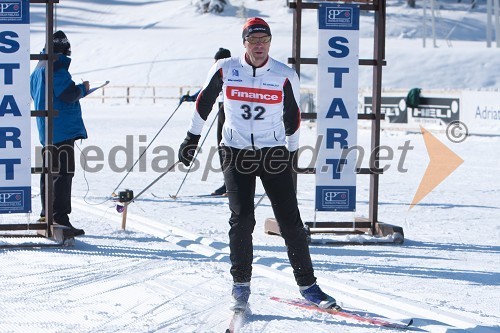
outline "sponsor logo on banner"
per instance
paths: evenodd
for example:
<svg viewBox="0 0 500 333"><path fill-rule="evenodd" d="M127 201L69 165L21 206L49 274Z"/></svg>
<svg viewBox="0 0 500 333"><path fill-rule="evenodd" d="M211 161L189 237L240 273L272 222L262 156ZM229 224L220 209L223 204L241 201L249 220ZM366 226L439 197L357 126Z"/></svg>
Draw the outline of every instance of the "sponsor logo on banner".
<svg viewBox="0 0 500 333"><path fill-rule="evenodd" d="M325 207L332 206L336 207L337 206L343 206L348 207L349 205L349 191L348 189L344 190L331 190L327 189L322 191L323 196L323 204Z"/></svg>
<svg viewBox="0 0 500 333"><path fill-rule="evenodd" d="M355 188L351 187L319 186L321 187L317 187L316 194L316 201L318 207L319 205L322 209L320 210L337 211L350 211L355 202Z"/></svg>
<svg viewBox="0 0 500 333"><path fill-rule="evenodd" d="M404 97L381 97L381 113L385 115L387 120L391 123L397 123L404 124L408 123L408 112L406 104ZM364 114L372 114L372 96L368 97L364 97Z"/></svg>
<svg viewBox="0 0 500 333"><path fill-rule="evenodd" d="M11 1L9 2L1 2L0 5L0 18L2 19L17 20L15 19L21 20L22 18L22 10L21 1Z"/></svg>
<svg viewBox="0 0 500 333"><path fill-rule="evenodd" d="M21 210L24 208L24 192L20 190L0 190L0 210L12 211Z"/></svg>
<svg viewBox="0 0 500 333"><path fill-rule="evenodd" d="M226 97L231 100L236 100L250 102L254 102L270 104L277 104L282 102L282 91L278 90L258 89L254 88L238 87L228 86L226 90Z"/></svg>
<svg viewBox="0 0 500 333"><path fill-rule="evenodd" d="M410 108L413 120L418 123L427 123L432 122L443 123L446 125L454 121L458 121L460 112L459 108L459 98L421 98L418 108Z"/></svg>
<svg viewBox="0 0 500 333"><path fill-rule="evenodd" d="M321 4L319 9L319 23L320 29L331 29L354 30L359 30L359 8L357 5L351 6L353 5L336 4L338 5L327 5Z"/></svg>
<svg viewBox="0 0 500 333"><path fill-rule="evenodd" d="M460 114L460 121L466 123L470 134L475 134L498 135L500 132L500 91L472 91L468 90L462 92L460 99L460 108L462 111Z"/></svg>
<svg viewBox="0 0 500 333"><path fill-rule="evenodd" d="M338 7L329 10L326 19L326 25L335 27L340 26L345 26L352 27L353 23L353 8L347 7Z"/></svg>

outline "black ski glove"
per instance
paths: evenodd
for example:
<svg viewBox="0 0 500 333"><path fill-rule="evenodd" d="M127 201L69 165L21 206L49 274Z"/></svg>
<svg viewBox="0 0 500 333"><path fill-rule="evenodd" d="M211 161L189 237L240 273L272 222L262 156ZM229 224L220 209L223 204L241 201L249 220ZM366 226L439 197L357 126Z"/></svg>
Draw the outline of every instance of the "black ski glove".
<svg viewBox="0 0 500 333"><path fill-rule="evenodd" d="M187 131L187 135L183 142L180 146L178 154L179 161L183 163L185 166L189 166L192 161L201 135L195 135Z"/></svg>
<svg viewBox="0 0 500 333"><path fill-rule="evenodd" d="M184 102L185 101L190 102L194 102L196 101L196 97L195 95L191 96L190 97L189 93L185 95L183 95L180 99L180 103Z"/></svg>

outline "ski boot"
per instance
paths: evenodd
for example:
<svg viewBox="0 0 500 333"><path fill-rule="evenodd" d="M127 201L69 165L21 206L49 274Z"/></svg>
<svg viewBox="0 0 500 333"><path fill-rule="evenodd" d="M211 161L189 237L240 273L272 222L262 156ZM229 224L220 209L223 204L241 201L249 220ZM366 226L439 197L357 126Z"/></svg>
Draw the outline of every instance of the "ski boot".
<svg viewBox="0 0 500 333"><path fill-rule="evenodd" d="M301 295L309 302L313 304L322 309L335 308L336 306L336 300L332 297L323 292L315 282L313 285L309 286L299 287Z"/></svg>
<svg viewBox="0 0 500 333"><path fill-rule="evenodd" d="M248 303L249 297L251 293L250 288L250 282L245 283L234 283L233 285L232 292L233 302L230 309L235 312L245 312L248 307Z"/></svg>

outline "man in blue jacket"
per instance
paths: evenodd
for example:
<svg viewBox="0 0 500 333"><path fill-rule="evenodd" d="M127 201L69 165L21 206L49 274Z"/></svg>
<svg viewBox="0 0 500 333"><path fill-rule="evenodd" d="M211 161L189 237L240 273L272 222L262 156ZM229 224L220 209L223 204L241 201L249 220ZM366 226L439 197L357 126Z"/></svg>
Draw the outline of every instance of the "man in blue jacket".
<svg viewBox="0 0 500 333"><path fill-rule="evenodd" d="M82 112L79 100L87 95L89 90L89 84L87 80L81 84L75 84L69 71L71 50L71 46L64 32L58 31L53 34L53 48L56 58L54 63L53 84L53 108L58 111L58 115L53 118L52 162L55 168L59 168L58 173L53 176L53 218L55 223L72 228L75 236L85 235L84 230L75 228L71 224L68 217L71 212L71 190L75 167L75 161L74 146L75 140L88 138L82 117ZM30 78L31 96L34 101L35 110L46 110L45 97L46 86L45 77L47 61L42 60L37 65ZM43 147L42 154L48 150L45 135L45 117L37 117L37 124L40 141ZM42 204L41 221L45 221L45 177L42 173L40 182L41 200Z"/></svg>

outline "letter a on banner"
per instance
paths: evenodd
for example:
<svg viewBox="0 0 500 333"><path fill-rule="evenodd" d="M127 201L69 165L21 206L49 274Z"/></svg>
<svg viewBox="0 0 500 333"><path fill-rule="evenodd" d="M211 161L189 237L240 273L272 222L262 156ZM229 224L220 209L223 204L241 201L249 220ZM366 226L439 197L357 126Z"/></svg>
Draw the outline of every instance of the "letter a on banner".
<svg viewBox="0 0 500 333"><path fill-rule="evenodd" d="M318 10L318 19L319 27L318 34L317 117L317 134L321 141L316 163L316 202L315 207L317 211L355 211L356 205L356 155L355 151L348 154L342 153L357 144L358 71L359 63L359 6L346 4L330 4L320 3Z"/></svg>
<svg viewBox="0 0 500 333"><path fill-rule="evenodd" d="M31 211L31 144L30 79L30 37L29 0L0 0L0 213L25 213Z"/></svg>

